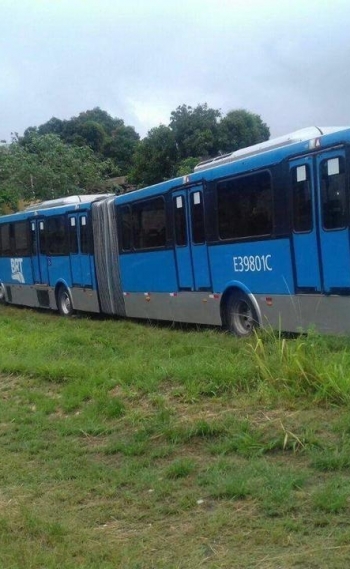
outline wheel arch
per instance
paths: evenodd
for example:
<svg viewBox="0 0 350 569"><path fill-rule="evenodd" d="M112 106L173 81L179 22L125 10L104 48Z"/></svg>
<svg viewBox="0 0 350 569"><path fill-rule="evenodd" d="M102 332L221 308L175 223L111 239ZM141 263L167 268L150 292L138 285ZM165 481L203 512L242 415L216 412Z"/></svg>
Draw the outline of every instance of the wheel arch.
<svg viewBox="0 0 350 569"><path fill-rule="evenodd" d="M6 304L7 302L7 293L6 288L3 282L1 280L0 283L0 303L2 304Z"/></svg>
<svg viewBox="0 0 350 569"><path fill-rule="evenodd" d="M56 304L57 310L58 308L58 294L60 289L63 288L67 289L67 291L68 291L72 301L72 306L74 310L73 297L71 287L69 287L69 286L65 280L61 279L60 280L56 282L55 288L54 291Z"/></svg>
<svg viewBox="0 0 350 569"><path fill-rule="evenodd" d="M245 284L238 281L233 281L228 283L221 297L220 308L220 312L222 324L224 327L227 323L226 319L228 304L233 295L237 295L243 293L249 298L255 310L259 327L263 326L262 325L262 316L260 307L255 296L248 288Z"/></svg>

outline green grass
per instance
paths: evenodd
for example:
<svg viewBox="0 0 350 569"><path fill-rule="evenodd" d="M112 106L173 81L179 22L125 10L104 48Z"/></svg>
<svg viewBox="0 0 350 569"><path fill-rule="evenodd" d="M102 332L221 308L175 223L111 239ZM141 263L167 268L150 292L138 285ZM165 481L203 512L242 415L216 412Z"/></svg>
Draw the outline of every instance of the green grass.
<svg viewBox="0 0 350 569"><path fill-rule="evenodd" d="M350 338L307 335L291 339L265 332L244 341L217 330L192 327L174 327L128 321L77 318L63 319L54 314L7 307L0 307L0 567L6 569L58 568L108 569L253 568L259 569L344 568L350 563Z"/></svg>

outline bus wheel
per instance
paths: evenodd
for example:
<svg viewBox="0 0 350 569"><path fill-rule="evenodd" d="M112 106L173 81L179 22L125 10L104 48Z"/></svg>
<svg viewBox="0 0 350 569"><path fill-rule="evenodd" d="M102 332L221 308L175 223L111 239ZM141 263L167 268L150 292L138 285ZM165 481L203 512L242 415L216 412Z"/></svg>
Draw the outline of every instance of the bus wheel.
<svg viewBox="0 0 350 569"><path fill-rule="evenodd" d="M4 304L6 303L6 299L5 288L3 284L4 283L0 283L0 304Z"/></svg>
<svg viewBox="0 0 350 569"><path fill-rule="evenodd" d="M74 312L71 299L69 292L66 287L61 286L58 291L57 298L57 304L59 312L62 316L69 316L73 315Z"/></svg>
<svg viewBox="0 0 350 569"><path fill-rule="evenodd" d="M239 337L246 337L250 336L258 325L258 321L255 309L251 301L247 295L242 292L233 294L228 302L226 320L226 324L229 331L233 334Z"/></svg>

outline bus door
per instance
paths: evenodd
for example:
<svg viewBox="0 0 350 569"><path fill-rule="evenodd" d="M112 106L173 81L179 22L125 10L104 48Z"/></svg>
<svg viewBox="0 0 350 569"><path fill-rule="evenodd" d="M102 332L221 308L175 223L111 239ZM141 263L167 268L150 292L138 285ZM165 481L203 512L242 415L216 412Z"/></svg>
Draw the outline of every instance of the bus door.
<svg viewBox="0 0 350 569"><path fill-rule="evenodd" d="M317 210L315 196L315 184L313 178L313 158L309 156L290 161L290 173L292 184L292 234L296 283L296 292L302 293L321 292L322 286L320 256L318 241L318 237Z"/></svg>
<svg viewBox="0 0 350 569"><path fill-rule="evenodd" d="M31 259L32 263L33 279L34 283L41 284L49 284L48 263L46 253L45 227L45 223L44 219L33 219L30 221L31 225L31 234L32 254Z"/></svg>
<svg viewBox="0 0 350 569"><path fill-rule="evenodd" d="M69 230L69 245L72 282L73 286L92 287L92 282L90 244L88 232L88 222L86 213L75 213L68 216Z"/></svg>
<svg viewBox="0 0 350 569"><path fill-rule="evenodd" d="M175 250L179 284L179 288L183 290L211 290L211 278L209 268L208 253L205 238L204 206L202 186L196 186L187 190L178 191L173 193L174 222L175 226Z"/></svg>
<svg viewBox="0 0 350 569"><path fill-rule="evenodd" d="M316 158L317 172L317 180L319 199L319 233L323 272L323 285L325 293L334 294L350 294L350 252L348 207L346 162L344 150L340 148L319 153Z"/></svg>
<svg viewBox="0 0 350 569"><path fill-rule="evenodd" d="M189 233L189 219L188 212L187 195L185 191L175 191L172 196L173 204L174 239L175 254L179 290L194 290L194 281L190 242Z"/></svg>

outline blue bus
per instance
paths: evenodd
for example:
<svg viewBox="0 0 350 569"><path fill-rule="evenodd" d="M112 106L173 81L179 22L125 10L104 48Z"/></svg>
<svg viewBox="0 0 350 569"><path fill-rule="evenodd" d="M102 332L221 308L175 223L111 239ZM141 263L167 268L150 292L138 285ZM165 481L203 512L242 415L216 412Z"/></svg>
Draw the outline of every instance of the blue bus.
<svg viewBox="0 0 350 569"><path fill-rule="evenodd" d="M350 333L350 235L349 231L350 173L350 127L312 127L200 163L190 175L121 195L74 196L45 202L0 218L0 301L8 303L53 309L67 316L78 310L119 316L223 326L238 336L249 336L256 327L270 327L293 332L313 327L321 332Z"/></svg>

